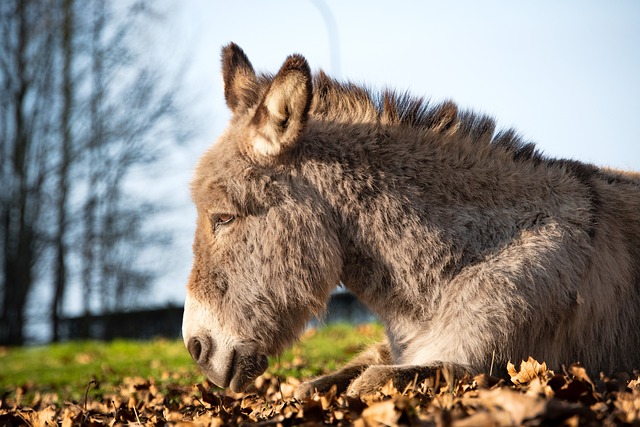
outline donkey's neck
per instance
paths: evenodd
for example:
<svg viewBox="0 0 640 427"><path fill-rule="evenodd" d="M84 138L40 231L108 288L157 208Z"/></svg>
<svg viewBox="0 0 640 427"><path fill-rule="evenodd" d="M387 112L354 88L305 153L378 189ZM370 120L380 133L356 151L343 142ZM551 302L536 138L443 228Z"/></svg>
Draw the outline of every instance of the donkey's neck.
<svg viewBox="0 0 640 427"><path fill-rule="evenodd" d="M455 140L434 132L413 130L400 126L383 126L366 124L312 124L307 147L302 154L303 173L331 207L339 225L339 237L343 253L342 283L383 318L401 313L410 317L428 320L432 314L427 311L436 306L444 285L465 266L512 238L530 215L532 223L540 214L536 207L547 196L543 186L531 185L537 180L552 180L555 172L529 164L515 161L512 154L489 146L477 146L461 138Z"/></svg>
<svg viewBox="0 0 640 427"><path fill-rule="evenodd" d="M384 320L392 299L395 313L399 308L409 316L429 317L428 308L435 306L427 301L438 297L438 284L450 278L464 261L465 255L449 228L452 211L440 212L443 201L452 197L454 184L440 178L446 168L440 159L441 155L433 146L437 141L421 140L401 129L383 129L366 124L328 126L313 133L313 140L304 156L304 173L331 207L339 225L339 237L343 253L342 282Z"/></svg>

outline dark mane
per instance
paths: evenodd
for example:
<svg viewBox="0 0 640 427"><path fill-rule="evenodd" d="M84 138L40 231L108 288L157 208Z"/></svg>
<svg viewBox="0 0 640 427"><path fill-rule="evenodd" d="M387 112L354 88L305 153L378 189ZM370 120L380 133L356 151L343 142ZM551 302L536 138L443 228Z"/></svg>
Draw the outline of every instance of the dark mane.
<svg viewBox="0 0 640 427"><path fill-rule="evenodd" d="M413 128L444 133L470 139L474 144L488 144L498 150L503 150L511 154L515 162L530 161L537 165L545 160L544 156L538 151L533 143L524 141L514 129L495 131L496 123L492 117L467 110L460 110L454 102L448 101L433 105L427 99L387 89L380 92L376 92L350 82L342 83L327 76L324 72L320 71L314 78L314 97L311 111L311 115L324 120L365 122L392 125L408 126Z"/></svg>

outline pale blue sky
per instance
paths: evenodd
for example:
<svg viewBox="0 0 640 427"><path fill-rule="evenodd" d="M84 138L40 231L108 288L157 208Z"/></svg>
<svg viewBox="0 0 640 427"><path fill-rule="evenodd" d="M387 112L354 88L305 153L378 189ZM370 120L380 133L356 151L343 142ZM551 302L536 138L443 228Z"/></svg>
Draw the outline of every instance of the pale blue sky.
<svg viewBox="0 0 640 427"><path fill-rule="evenodd" d="M203 96L202 108L207 115L203 136L189 144L171 166L171 194L176 205L186 207L179 214L179 221L167 219L167 227L177 227L179 237L175 241L175 270L162 281L160 298L181 303L190 266L195 213L188 196L188 180L197 159L224 129L228 116L223 96L219 54L222 45L234 41L244 49L256 68L275 72L287 55L296 52L305 55L313 69L322 68L330 74L376 87L389 86L438 100L451 99L462 106L495 116L500 127L514 127L549 156L571 158L617 168L640 170L640 1L412 1L324 0L335 20L339 50L332 50L326 24L316 4L321 0L255 0L231 1L185 0L166 27L167 41L189 49L192 69L188 77L188 86Z"/></svg>
<svg viewBox="0 0 640 427"><path fill-rule="evenodd" d="M418 1L324 0L335 18L339 42L340 74L342 78L378 86L391 86L438 99L451 98L461 105L494 115L501 126L514 126L549 155L574 158L613 167L640 169L640 1ZM182 3L188 8L198 40L194 64L214 83L211 99L217 116L212 118L212 140L223 128L227 119L219 74L219 48L230 41L236 42L246 51L256 68L275 72L289 53L298 52L306 56L313 69L321 68L333 75L329 37L322 16L312 0L261 1L253 0L233 2L194 0Z"/></svg>

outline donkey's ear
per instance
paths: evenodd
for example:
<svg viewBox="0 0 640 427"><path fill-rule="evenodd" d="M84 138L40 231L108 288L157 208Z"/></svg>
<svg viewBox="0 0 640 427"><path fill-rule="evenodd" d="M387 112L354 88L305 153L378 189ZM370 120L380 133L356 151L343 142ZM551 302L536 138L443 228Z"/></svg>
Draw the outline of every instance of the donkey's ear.
<svg viewBox="0 0 640 427"><path fill-rule="evenodd" d="M266 91L256 111L252 123L255 127L257 134L252 143L252 148L254 152L263 156L275 156L294 146L305 126L312 99L312 79L309 66L305 58L296 54L288 57Z"/></svg>
<svg viewBox="0 0 640 427"><path fill-rule="evenodd" d="M222 71L224 83L224 93L227 105L234 114L244 111L256 103L258 99L256 74L248 58L241 48L232 42L222 48Z"/></svg>

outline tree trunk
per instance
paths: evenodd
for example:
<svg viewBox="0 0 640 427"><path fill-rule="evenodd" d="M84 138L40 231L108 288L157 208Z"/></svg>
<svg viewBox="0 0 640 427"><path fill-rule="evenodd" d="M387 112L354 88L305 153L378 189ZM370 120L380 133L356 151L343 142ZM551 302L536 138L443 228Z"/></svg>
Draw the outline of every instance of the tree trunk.
<svg viewBox="0 0 640 427"><path fill-rule="evenodd" d="M15 62L18 86L12 101L15 106L13 120L14 132L11 169L12 181L8 186L11 193L8 204L5 208L4 227L5 225L4 278L3 310L0 320L0 345L21 345L24 341L23 329L24 321L24 310L28 294L32 284L33 232L30 215L27 211L29 194L27 160L30 147L25 116L25 102L29 83L26 78L26 65L25 52L27 44L27 24L26 8L24 2L17 2L15 13L17 29L17 48L15 52Z"/></svg>
<svg viewBox="0 0 640 427"><path fill-rule="evenodd" d="M68 209L67 196L69 189L69 174L71 167L71 150L73 145L71 127L71 117L73 105L73 78L72 73L73 53L73 32L74 18L73 14L74 0L64 0L63 5L64 17L62 29L62 53L63 59L62 82L62 95L63 103L60 120L62 135L59 170L59 193L57 211L58 209L58 228L55 240L55 249L56 253L55 264L55 272L54 295L50 311L51 317L52 339L55 342L59 341L59 322L67 278L67 271L66 256L67 250L65 241L67 233L67 219Z"/></svg>

